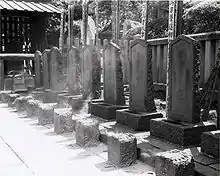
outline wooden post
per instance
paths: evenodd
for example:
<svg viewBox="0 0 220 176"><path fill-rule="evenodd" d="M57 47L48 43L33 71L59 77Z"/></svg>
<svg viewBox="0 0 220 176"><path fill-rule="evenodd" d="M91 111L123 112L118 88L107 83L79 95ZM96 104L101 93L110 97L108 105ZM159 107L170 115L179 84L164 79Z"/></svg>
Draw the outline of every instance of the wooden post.
<svg viewBox="0 0 220 176"><path fill-rule="evenodd" d="M0 90L4 90L4 61L2 60L0 60Z"/></svg>
<svg viewBox="0 0 220 176"><path fill-rule="evenodd" d="M68 8L68 36L67 43L69 46L70 48L73 44L73 5L69 5Z"/></svg>
<svg viewBox="0 0 220 176"><path fill-rule="evenodd" d="M99 17L99 13L98 12L99 6L97 5L99 5L98 1L100 0L96 0L95 12L96 22L96 37L95 42L97 46L98 40L98 31Z"/></svg>
<svg viewBox="0 0 220 176"><path fill-rule="evenodd" d="M87 36L88 22L88 8L87 3L88 2L84 1L82 3L83 19L82 22L83 20L83 26L82 41L82 46L85 46L87 43Z"/></svg>
<svg viewBox="0 0 220 176"><path fill-rule="evenodd" d="M64 19L65 15L65 11L63 8L61 14L60 30L59 45L60 50L63 52L64 38L64 32L65 18Z"/></svg>
<svg viewBox="0 0 220 176"><path fill-rule="evenodd" d="M112 36L113 42L117 43L118 45L119 39L120 26L119 19L120 21L119 16L120 4L120 0L112 0L111 4L112 14Z"/></svg>
<svg viewBox="0 0 220 176"><path fill-rule="evenodd" d="M149 9L148 11L149 7L148 9L149 5L149 1L147 0L143 0L143 4L142 15L142 23L143 27L141 31L141 35L143 39L144 38L146 41L148 37L148 13Z"/></svg>
<svg viewBox="0 0 220 176"><path fill-rule="evenodd" d="M183 13L178 13L178 11L182 11L182 4L181 6L182 1L170 0L169 1L169 14L168 31L168 44L167 61L167 74L166 85L167 83L166 92L166 117L168 117L168 112L170 100L171 88L170 90L171 82L170 84L171 77L170 60L170 49L171 41L176 38L179 33L177 33L181 31L181 29L178 25L181 23L176 21L181 19L181 16L179 16Z"/></svg>
<svg viewBox="0 0 220 176"><path fill-rule="evenodd" d="M34 59L35 65L34 63L35 69L34 68L35 72L35 84L36 88L42 87L41 86L41 76L40 78L41 74L40 61L42 56L41 52L37 50L35 53Z"/></svg>

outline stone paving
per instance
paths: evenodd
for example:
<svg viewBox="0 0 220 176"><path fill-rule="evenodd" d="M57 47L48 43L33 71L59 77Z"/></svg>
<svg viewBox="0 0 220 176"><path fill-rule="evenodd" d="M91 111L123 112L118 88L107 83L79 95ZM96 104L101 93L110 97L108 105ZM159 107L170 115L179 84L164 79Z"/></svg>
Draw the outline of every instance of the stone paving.
<svg viewBox="0 0 220 176"><path fill-rule="evenodd" d="M80 148L75 142L75 133L65 133L61 135L58 135L54 132L53 125L49 125L41 126L37 124L37 117L27 118L23 118L27 116L17 112L13 109L9 108L7 104L0 104L0 117L1 121L0 126L0 175L18 175L27 176L31 175L44 176L52 175L54 176L91 175L124 176L139 175L141 176L154 175L154 169L147 165L138 161L132 166L119 169L107 161L107 148L105 144L101 143L98 147L88 148Z"/></svg>

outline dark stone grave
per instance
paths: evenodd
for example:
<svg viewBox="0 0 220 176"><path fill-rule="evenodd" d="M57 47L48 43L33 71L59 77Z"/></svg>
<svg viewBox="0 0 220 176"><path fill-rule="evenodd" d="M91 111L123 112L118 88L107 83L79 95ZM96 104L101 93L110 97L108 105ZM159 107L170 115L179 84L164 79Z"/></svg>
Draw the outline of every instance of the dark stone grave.
<svg viewBox="0 0 220 176"><path fill-rule="evenodd" d="M197 42L193 39L187 36L181 35L174 40L171 44L170 51L171 55L170 66L170 84L168 85L170 90L168 93L169 95L168 118L154 119L151 120L150 129L150 133L152 136L167 140L167 141L184 146L199 145L201 142L201 133L208 131L216 130L216 125L211 122L200 122L200 110L198 100L199 65L199 46Z"/></svg>
<svg viewBox="0 0 220 176"><path fill-rule="evenodd" d="M156 112L156 108L154 100L154 91L152 75L151 52L149 45L143 40L138 39L131 42L130 47L130 71L130 94L129 109L125 109L116 111L116 117L117 123L127 126L135 130L150 130L150 120L154 118L161 118L164 116L160 113Z"/></svg>
<svg viewBox="0 0 220 176"><path fill-rule="evenodd" d="M116 117L116 110L123 109L129 107L125 105L125 99L123 93L123 79L122 66L120 56L120 47L115 44L106 40L104 42L105 47L104 54L104 102L99 103L95 102L96 103L91 102L91 114L108 120L111 119L115 119Z"/></svg>

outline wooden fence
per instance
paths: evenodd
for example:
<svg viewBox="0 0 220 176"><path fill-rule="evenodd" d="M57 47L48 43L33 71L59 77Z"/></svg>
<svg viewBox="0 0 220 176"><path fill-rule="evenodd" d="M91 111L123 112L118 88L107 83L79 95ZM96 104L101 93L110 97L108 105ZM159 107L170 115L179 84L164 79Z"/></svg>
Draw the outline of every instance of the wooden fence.
<svg viewBox="0 0 220 176"><path fill-rule="evenodd" d="M189 36L195 39L199 42L201 46L200 51L200 86L203 86L204 84L207 80L215 63L215 61L217 54L217 50L219 46L220 48L220 31L209 33L204 33L188 35ZM157 39L152 39L148 40L149 44L152 46L152 63L153 81L157 83L161 83L166 84L166 65L167 57L168 43L168 39L166 38L159 38ZM121 54L122 62L124 70L124 83L128 82L129 68L128 69L129 57L129 42L125 40L125 41L121 42L120 46L121 50Z"/></svg>

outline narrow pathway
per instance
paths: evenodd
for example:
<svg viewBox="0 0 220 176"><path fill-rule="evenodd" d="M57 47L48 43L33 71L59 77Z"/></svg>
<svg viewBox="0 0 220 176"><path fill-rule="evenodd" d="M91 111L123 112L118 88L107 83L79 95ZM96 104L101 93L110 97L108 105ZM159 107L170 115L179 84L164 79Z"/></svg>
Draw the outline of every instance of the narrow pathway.
<svg viewBox="0 0 220 176"><path fill-rule="evenodd" d="M53 130L53 125L43 126L37 125L37 118L24 118L25 116L16 112L5 104L0 104L0 176L12 176L13 174L17 176L30 176L34 175L41 176L57 176L88 175L113 176L118 175L122 176L139 175L146 175L150 171L154 171L152 168L138 161L136 164L126 168L119 169L107 162L107 147L103 144L98 145L100 146L94 148L84 149L75 144L74 133L67 133L63 135L56 135Z"/></svg>

